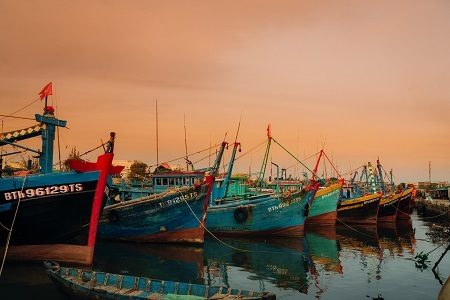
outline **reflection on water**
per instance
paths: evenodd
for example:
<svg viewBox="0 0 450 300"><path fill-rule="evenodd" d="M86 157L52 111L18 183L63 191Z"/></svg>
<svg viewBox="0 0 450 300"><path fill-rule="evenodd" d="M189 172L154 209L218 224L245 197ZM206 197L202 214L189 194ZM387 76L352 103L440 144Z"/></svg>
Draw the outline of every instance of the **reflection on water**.
<svg viewBox="0 0 450 300"><path fill-rule="evenodd" d="M375 226L354 226L342 225L324 228L307 228L304 238L284 239L239 239L229 238L218 240L212 237L207 237L203 246L141 244L99 241L95 256L94 269L103 271L170 280L228 286L251 290L267 290L275 293L279 299L319 298L347 299L404 298L413 299L436 298L441 285L428 270L417 270L412 260L417 252L433 250L437 246L426 239L428 226L414 219L415 224L410 222ZM48 289L47 299L65 299L46 279L43 271L34 271L23 275L24 266L6 268L6 274L0 280L0 295L16 295L18 286L23 293L33 285L41 292ZM450 259L447 255L441 263L441 271L443 279L450 274ZM442 251L435 251L429 259L436 261ZM32 284L27 283L23 289L26 279L28 275ZM40 269L35 266L33 270Z"/></svg>
<svg viewBox="0 0 450 300"><path fill-rule="evenodd" d="M219 240L212 237L207 237L203 247L193 246L133 244L110 242L102 242L96 254L95 269L117 273L123 273L163 279L230 286L231 276L241 276L255 284L245 289L268 290L268 284L283 290L289 290L319 298L328 289L326 285L329 280L322 281L322 277L328 278L347 272L340 261L348 259L347 255L359 256L359 267L368 274L367 282L382 279L381 265L388 257L401 256L405 254L414 254L414 233L411 223L394 224L376 227L364 226L341 226L322 228L309 228L303 238L287 239L249 239L223 238Z"/></svg>

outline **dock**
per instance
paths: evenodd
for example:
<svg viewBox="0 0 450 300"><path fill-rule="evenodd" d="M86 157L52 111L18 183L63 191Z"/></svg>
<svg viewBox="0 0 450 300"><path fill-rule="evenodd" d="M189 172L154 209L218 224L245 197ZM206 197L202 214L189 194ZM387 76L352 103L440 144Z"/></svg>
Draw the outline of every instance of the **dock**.
<svg viewBox="0 0 450 300"><path fill-rule="evenodd" d="M431 199L431 200L420 198L416 198L415 200L417 211L420 214L425 216L430 217L436 216L436 219L443 221L450 221L450 200L444 199Z"/></svg>

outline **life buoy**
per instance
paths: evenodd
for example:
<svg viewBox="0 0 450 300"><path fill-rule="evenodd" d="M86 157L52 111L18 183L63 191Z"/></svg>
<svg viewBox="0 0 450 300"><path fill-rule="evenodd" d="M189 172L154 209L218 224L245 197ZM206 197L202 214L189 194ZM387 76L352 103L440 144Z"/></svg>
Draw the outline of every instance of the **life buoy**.
<svg viewBox="0 0 450 300"><path fill-rule="evenodd" d="M310 204L308 203L306 203L304 209L304 217L307 217L309 213Z"/></svg>
<svg viewBox="0 0 450 300"><path fill-rule="evenodd" d="M241 223L247 220L248 216L248 210L243 207L238 207L234 212L234 216L235 220L239 223Z"/></svg>

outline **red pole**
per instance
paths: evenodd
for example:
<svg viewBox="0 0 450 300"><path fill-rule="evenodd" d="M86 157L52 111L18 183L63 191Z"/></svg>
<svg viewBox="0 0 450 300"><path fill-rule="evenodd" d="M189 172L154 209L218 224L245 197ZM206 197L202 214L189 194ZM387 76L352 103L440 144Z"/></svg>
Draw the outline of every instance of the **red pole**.
<svg viewBox="0 0 450 300"><path fill-rule="evenodd" d="M106 153L98 157L97 162L97 168L100 172L99 177L96 188L93 204L90 223L89 229L88 240L88 247L91 248L91 261L93 256L100 214L103 202L103 198L108 176L109 175L112 162L114 155L113 153Z"/></svg>

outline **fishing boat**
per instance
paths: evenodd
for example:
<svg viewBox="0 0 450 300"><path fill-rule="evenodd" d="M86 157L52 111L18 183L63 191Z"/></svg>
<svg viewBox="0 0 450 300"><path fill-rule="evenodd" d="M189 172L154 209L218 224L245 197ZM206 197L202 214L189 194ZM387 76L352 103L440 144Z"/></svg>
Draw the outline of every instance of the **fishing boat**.
<svg viewBox="0 0 450 300"><path fill-rule="evenodd" d="M53 172L53 145L56 127L66 127L66 121L57 119L54 114L54 109L46 104L43 115L35 114L35 120L39 123L32 127L0 134L0 145L12 145L38 153L40 170L32 175L28 170L24 176L4 176L0 178L0 236L1 250L7 259L16 260L54 260L85 265L92 265L99 216L105 200L109 175L119 173L123 168L112 166L115 133L111 133L110 139L106 146L106 153L99 156L96 163L90 163L78 160L70 161L73 171L63 172ZM16 142L31 138L41 136L43 148L39 151L21 145Z"/></svg>
<svg viewBox="0 0 450 300"><path fill-rule="evenodd" d="M402 200L405 201L408 196L406 193L403 198L403 191L395 188L392 178L392 169L390 173L391 177L390 189L387 188L384 182L383 177L383 171L379 159L377 159L377 166L378 174L379 186L383 194L380 204L378 215L378 222L384 222L389 223L396 222L397 217L398 213L398 208L399 204Z"/></svg>
<svg viewBox="0 0 450 300"><path fill-rule="evenodd" d="M406 220L410 220L410 218L414 208L414 199L416 191L414 187L414 186L406 188L402 191L402 195L399 201L398 206L398 210L397 215L396 217L397 221Z"/></svg>
<svg viewBox="0 0 450 300"><path fill-rule="evenodd" d="M322 188L319 188L315 194L313 201L308 210L306 221L306 225L333 225L336 223L337 213L337 209L339 198L343 184L343 181L339 181Z"/></svg>
<svg viewBox="0 0 450 300"><path fill-rule="evenodd" d="M205 175L203 180L194 182L191 186L173 187L163 192L116 203L105 207L99 223L98 237L107 239L140 242L167 242L204 243L204 225L207 208L211 193L214 180L226 143L222 143L221 149L217 157L211 174Z"/></svg>
<svg viewBox="0 0 450 300"><path fill-rule="evenodd" d="M226 287L212 286L201 284L195 284L154 279L143 277L116 274L71 268L61 267L57 263L46 262L47 273L50 278L62 292L72 298L81 299L181 299L220 299L225 300L232 299L253 300L260 299L269 300L276 299L275 295L271 293L262 291L260 292L250 291Z"/></svg>
<svg viewBox="0 0 450 300"><path fill-rule="evenodd" d="M319 187L310 206L306 209L308 210L306 221L306 225L335 225L337 216L337 208L343 184L343 180L329 180L328 182L318 181L324 183L324 186ZM316 176L319 163L322 156L326 156L325 152L321 150L318 157L316 164L312 173L311 181L313 182Z"/></svg>
<svg viewBox="0 0 450 300"><path fill-rule="evenodd" d="M381 193L372 193L374 194L369 194L358 197L343 200L342 198L339 203L337 209L337 217L338 221L345 223L354 224L377 224L379 206L380 202L382 196Z"/></svg>
<svg viewBox="0 0 450 300"><path fill-rule="evenodd" d="M382 195L379 191L363 191L359 185L355 183L355 178L357 174L356 170L349 184L343 187L343 192L339 201L337 209L337 220L342 223L347 224L376 224L378 215L379 206ZM367 174L367 166L363 166L363 170L361 175L360 182L361 183L365 175L367 185L370 186Z"/></svg>
<svg viewBox="0 0 450 300"><path fill-rule="evenodd" d="M212 176L207 176L204 182L193 186L174 190L165 193L161 193L122 202L106 206L103 211L99 224L98 236L102 238L140 242L175 242L202 243L204 238L204 231L203 224L213 180Z"/></svg>
<svg viewBox="0 0 450 300"><path fill-rule="evenodd" d="M226 176L224 180L214 184L214 193L207 211L206 226L212 232L219 235L284 236L302 236L304 231L305 213L305 207L311 202L318 187L318 184L311 184L300 190L281 194L269 193L228 196L229 184L237 150L241 143L235 141ZM265 162L267 161L268 151L270 147L270 135L266 151ZM263 161L263 170L265 165Z"/></svg>

